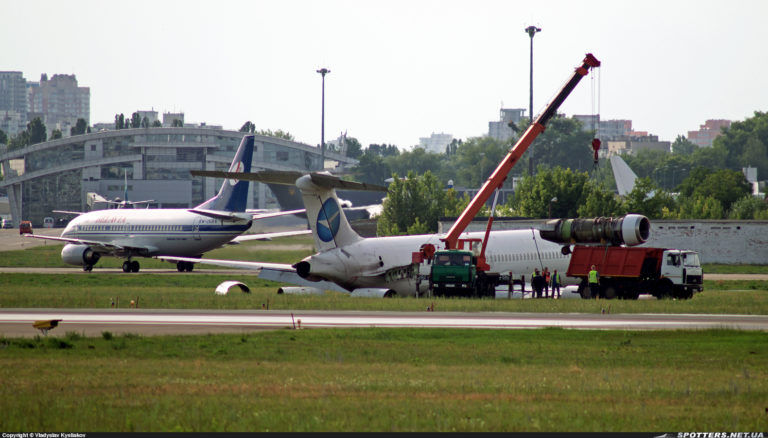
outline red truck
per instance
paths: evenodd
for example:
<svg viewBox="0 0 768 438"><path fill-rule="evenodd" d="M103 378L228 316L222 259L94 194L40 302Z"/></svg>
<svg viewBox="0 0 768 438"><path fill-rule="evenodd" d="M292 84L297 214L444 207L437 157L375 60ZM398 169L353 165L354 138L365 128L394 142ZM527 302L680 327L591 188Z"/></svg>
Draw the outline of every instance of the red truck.
<svg viewBox="0 0 768 438"><path fill-rule="evenodd" d="M703 274L698 255L695 251L660 248L609 246L592 246L576 245L572 251L570 263L566 276L581 279L578 291L582 298L590 298L587 276L592 264L597 268L600 280L600 297L608 299L616 298L627 299L637 299L640 294L650 294L658 298L691 298L694 292L702 291Z"/></svg>

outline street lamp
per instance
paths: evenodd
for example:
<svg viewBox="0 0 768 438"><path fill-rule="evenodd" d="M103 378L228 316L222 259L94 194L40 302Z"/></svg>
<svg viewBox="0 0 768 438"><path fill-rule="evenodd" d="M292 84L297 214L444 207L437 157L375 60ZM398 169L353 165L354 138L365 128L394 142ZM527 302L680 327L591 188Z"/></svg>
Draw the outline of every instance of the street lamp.
<svg viewBox="0 0 768 438"><path fill-rule="evenodd" d="M321 127L321 170L324 169L325 156L324 155L325 150L324 135L324 79L326 74L331 72L328 68L323 68L315 71L320 74L321 74L322 78L322 92Z"/></svg>
<svg viewBox="0 0 768 438"><path fill-rule="evenodd" d="M529 120L532 125L533 122L533 38L536 33L541 31L542 29L535 26L530 26L525 29L525 32L529 35L530 39L530 83ZM535 148L531 145L529 153L530 154L529 167L529 174L533 176L534 162L534 155Z"/></svg>
<svg viewBox="0 0 768 438"><path fill-rule="evenodd" d="M549 213L548 215L551 220L552 217L552 212L551 214L552 207L552 203L557 202L557 197L554 197L550 200L549 205Z"/></svg>

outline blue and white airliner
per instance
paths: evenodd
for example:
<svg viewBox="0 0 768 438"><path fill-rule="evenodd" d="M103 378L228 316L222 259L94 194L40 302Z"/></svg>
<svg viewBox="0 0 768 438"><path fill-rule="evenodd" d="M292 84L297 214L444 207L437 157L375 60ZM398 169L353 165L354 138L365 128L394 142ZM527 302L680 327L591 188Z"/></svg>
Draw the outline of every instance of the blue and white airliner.
<svg viewBox="0 0 768 438"><path fill-rule="evenodd" d="M249 229L254 219L297 213L304 210L258 214L246 211L249 180L226 179L216 196L191 209L135 209L127 208L93 211L79 214L68 225L59 237L28 234L25 236L67 242L61 253L62 259L65 263L82 266L84 271L90 271L102 256L113 256L127 259L122 266L124 272L138 272L140 267L134 257L172 256L189 257L201 257L203 253L220 247L224 244L288 234L272 233L268 235L240 235ZM250 172L254 146L254 136L248 135L243 138L230 167L230 172ZM192 271L194 264L186 261L177 261L177 271ZM310 231L292 232L296 234Z"/></svg>

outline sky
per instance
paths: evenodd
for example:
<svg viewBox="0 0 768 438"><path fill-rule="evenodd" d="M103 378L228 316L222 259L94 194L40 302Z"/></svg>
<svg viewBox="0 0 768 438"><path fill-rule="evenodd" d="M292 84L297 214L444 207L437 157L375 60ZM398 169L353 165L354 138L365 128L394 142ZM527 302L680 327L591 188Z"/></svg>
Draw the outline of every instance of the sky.
<svg viewBox="0 0 768 438"><path fill-rule="evenodd" d="M322 77L315 70L329 68L325 80L325 141L346 133L363 144L393 144L405 150L434 133L446 133L461 139L487 135L489 121L498 121L500 108L529 108L530 39L524 29L532 24L542 29L533 39L534 113L539 114L589 52L602 62L602 67L583 80L560 108L565 115L599 114L601 119L631 119L635 131L646 131L667 142L698 128L708 119L743 120L768 109L768 25L768 0L566 1L341 0L91 1L0 0L0 71L21 71L28 81L38 81L41 74L75 74L80 86L91 88L91 123L113 122L115 114L145 110L185 113L185 121L238 129L249 120L258 128L291 132L297 141L317 145L321 136Z"/></svg>

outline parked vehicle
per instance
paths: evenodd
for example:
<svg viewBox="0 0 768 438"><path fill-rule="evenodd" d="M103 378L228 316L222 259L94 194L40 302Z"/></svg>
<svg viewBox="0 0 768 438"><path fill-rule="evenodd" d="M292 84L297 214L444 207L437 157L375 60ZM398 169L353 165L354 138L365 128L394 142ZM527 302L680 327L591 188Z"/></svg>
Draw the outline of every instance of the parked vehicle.
<svg viewBox="0 0 768 438"><path fill-rule="evenodd" d="M19 233L22 234L32 234L33 232L32 225L30 221L26 220L27 221L21 221L20 225L19 226Z"/></svg>

